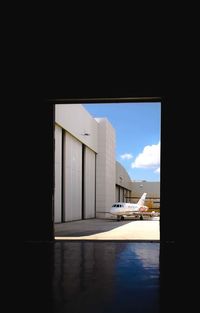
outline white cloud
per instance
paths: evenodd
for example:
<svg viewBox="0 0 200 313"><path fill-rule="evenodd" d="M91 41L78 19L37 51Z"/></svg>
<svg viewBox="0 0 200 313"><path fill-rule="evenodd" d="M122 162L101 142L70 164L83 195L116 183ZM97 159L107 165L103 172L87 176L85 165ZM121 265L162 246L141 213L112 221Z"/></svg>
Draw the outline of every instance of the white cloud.
<svg viewBox="0 0 200 313"><path fill-rule="evenodd" d="M160 173L160 168L161 167L157 168L154 172L155 173Z"/></svg>
<svg viewBox="0 0 200 313"><path fill-rule="evenodd" d="M132 162L131 167L134 168L157 168L157 171L160 165L160 142L157 144L153 145L149 145L145 146L142 153L139 153L134 162Z"/></svg>
<svg viewBox="0 0 200 313"><path fill-rule="evenodd" d="M120 157L125 160L125 159L128 160L133 158L132 154L126 153L120 156Z"/></svg>

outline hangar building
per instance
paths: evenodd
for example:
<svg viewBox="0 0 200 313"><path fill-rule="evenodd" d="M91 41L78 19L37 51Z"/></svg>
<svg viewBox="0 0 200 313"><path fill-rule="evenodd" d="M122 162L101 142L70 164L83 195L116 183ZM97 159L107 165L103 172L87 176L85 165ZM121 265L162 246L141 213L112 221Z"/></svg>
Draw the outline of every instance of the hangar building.
<svg viewBox="0 0 200 313"><path fill-rule="evenodd" d="M130 197L132 188L130 178L128 174L121 164L115 160L115 147L116 141L115 134L115 130L107 118L93 118L85 109L81 104L57 104L55 107L55 130L54 134L55 150L55 172L54 203L54 222L58 223L83 219L95 218L103 218L110 217L109 210L115 201L126 201L126 197Z"/></svg>

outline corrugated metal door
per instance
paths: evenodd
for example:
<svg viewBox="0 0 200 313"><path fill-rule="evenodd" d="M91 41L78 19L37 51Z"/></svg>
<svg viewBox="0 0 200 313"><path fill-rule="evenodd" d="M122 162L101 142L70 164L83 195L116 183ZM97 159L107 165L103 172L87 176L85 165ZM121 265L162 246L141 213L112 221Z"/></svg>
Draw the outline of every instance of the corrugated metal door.
<svg viewBox="0 0 200 313"><path fill-rule="evenodd" d="M63 167L64 165L63 173L64 177L63 182L63 196L64 216L64 220L67 221L78 220L82 218L82 146L81 142L66 132L64 133L63 156Z"/></svg>
<svg viewBox="0 0 200 313"><path fill-rule="evenodd" d="M118 202L119 200L119 188L116 184L115 193L115 201Z"/></svg>
<svg viewBox="0 0 200 313"><path fill-rule="evenodd" d="M120 202L123 202L123 188L120 187Z"/></svg>
<svg viewBox="0 0 200 313"><path fill-rule="evenodd" d="M83 218L94 218L95 216L95 154L92 150L85 146L84 149L84 197L84 201Z"/></svg>

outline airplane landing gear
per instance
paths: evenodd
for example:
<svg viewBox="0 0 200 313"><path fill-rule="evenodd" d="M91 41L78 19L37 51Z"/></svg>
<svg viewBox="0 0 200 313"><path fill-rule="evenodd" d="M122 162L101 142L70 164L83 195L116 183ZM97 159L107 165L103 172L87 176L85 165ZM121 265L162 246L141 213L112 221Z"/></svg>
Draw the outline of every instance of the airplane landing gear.
<svg viewBox="0 0 200 313"><path fill-rule="evenodd" d="M117 221L124 220L124 216L117 215Z"/></svg>

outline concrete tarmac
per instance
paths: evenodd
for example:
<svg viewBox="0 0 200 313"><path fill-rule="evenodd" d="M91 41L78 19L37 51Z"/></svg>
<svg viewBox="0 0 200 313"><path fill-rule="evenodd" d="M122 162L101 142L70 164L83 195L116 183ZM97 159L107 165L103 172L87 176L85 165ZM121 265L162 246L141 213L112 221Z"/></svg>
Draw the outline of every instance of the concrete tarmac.
<svg viewBox="0 0 200 313"><path fill-rule="evenodd" d="M120 221L105 219L91 219L75 221L63 223L55 223L54 226L55 239L60 240L143 240L160 241L160 223L159 218L154 218L143 220L125 219L124 221Z"/></svg>

